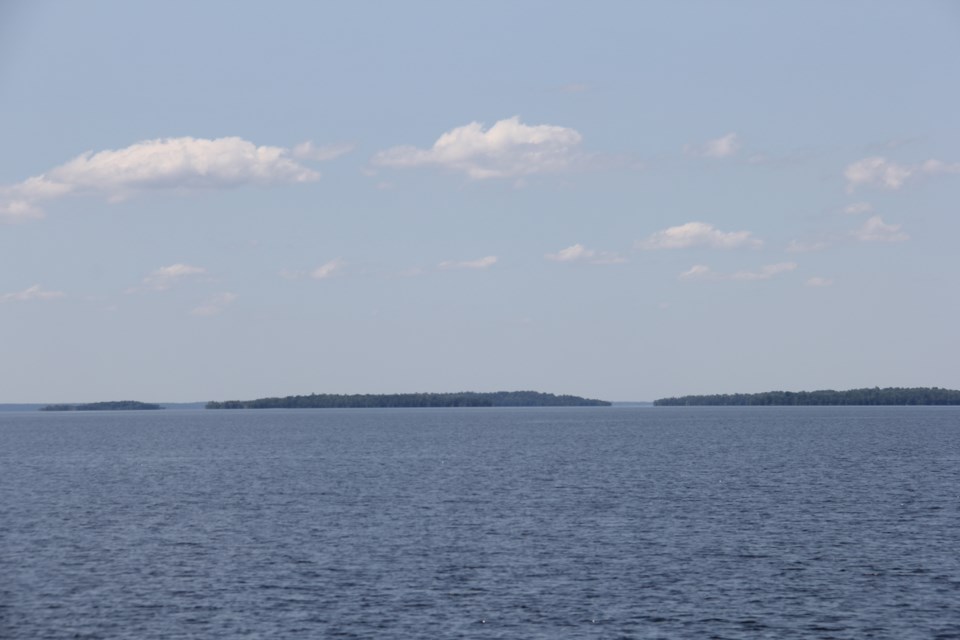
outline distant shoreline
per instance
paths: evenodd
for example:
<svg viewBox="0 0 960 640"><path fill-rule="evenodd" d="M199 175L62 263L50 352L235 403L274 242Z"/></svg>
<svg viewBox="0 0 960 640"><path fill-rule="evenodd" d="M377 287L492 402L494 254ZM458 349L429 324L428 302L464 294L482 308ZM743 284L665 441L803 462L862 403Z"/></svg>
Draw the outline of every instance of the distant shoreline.
<svg viewBox="0 0 960 640"><path fill-rule="evenodd" d="M747 394L690 395L655 400L653 404L658 407L665 406L943 406L960 405L960 391L933 387L907 388L893 387L883 388L875 387L842 391L826 390L792 392L782 391L775 391Z"/></svg>
<svg viewBox="0 0 960 640"><path fill-rule="evenodd" d="M142 410L162 410L165 408L158 404L141 402L137 401L124 400L76 404L52 404L40 407L39 411L55 412L76 411L119 411Z"/></svg>
<svg viewBox="0 0 960 640"><path fill-rule="evenodd" d="M280 397L270 397L244 401L236 400L220 402L214 401L207 403L206 409L217 410L244 409L351 408L432 408L455 407L534 407L611 406L611 402L568 395L559 395L530 391L492 392L420 393L400 394L316 394Z"/></svg>

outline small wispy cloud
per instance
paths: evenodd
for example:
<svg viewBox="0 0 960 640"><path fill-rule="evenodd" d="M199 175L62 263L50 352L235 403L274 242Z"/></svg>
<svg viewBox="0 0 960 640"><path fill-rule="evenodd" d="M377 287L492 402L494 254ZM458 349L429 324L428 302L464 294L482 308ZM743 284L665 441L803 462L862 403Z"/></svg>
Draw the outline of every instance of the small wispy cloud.
<svg viewBox="0 0 960 640"><path fill-rule="evenodd" d="M460 261L444 261L438 264L438 268L442 270L465 269L486 269L496 264L498 260L497 256L492 255L474 260Z"/></svg>
<svg viewBox="0 0 960 640"><path fill-rule="evenodd" d="M175 284L185 279L206 274L207 270L201 267L179 263L172 265L161 267L153 271L143 278L140 286L128 289L125 293L135 293L147 290L162 291L169 289Z"/></svg>
<svg viewBox="0 0 960 640"><path fill-rule="evenodd" d="M473 122L442 134L430 148L425 149L412 146L394 147L377 153L372 160L374 165L397 168L409 168L433 166L465 173L470 179L515 178L570 169L579 157L576 151L582 140L581 134L573 129L554 125L526 125L516 116L495 123L486 130L480 122Z"/></svg>
<svg viewBox="0 0 960 640"><path fill-rule="evenodd" d="M589 249L578 243L557 252L545 254L545 258L550 261L574 263L575 262L583 262L593 264L617 264L626 262L626 260L614 252L600 252Z"/></svg>
<svg viewBox="0 0 960 640"><path fill-rule="evenodd" d="M330 278L339 272L346 266L346 262L342 259L338 257L331 260L313 269L309 274L311 278L320 280Z"/></svg>
<svg viewBox="0 0 960 640"><path fill-rule="evenodd" d="M925 162L921 165L921 170L925 173L934 175L939 174L960 174L960 163L946 163L939 160L932 159Z"/></svg>
<svg viewBox="0 0 960 640"><path fill-rule="evenodd" d="M0 221L14 222L44 217L43 203L68 196L93 195L115 202L148 191L170 191L227 189L250 185L267 186L313 182L320 178L320 173L299 163L297 159L330 160L353 149L348 145L317 147L308 142L289 149L283 147L258 145L238 137L226 137L214 139L180 137L145 140L123 148L86 152L38 176L33 176L19 183L0 187Z"/></svg>
<svg viewBox="0 0 960 640"><path fill-rule="evenodd" d="M736 133L731 132L716 139L711 140L699 145L686 145L683 150L689 155L707 158L726 158L735 155L742 146Z"/></svg>
<svg viewBox="0 0 960 640"><path fill-rule="evenodd" d="M34 285L22 291L3 294L0 294L0 303L35 301L46 301L53 300L65 297L65 293L61 291L53 291L43 290L40 285Z"/></svg>
<svg viewBox="0 0 960 640"><path fill-rule="evenodd" d="M899 189L909 180L921 175L960 174L960 163L948 163L935 159L931 159L919 164L911 165L899 164L888 160L881 156L872 156L852 163L845 168L844 175L847 181L847 192L852 193L857 187L868 186L880 187L893 190Z"/></svg>
<svg viewBox="0 0 960 640"><path fill-rule="evenodd" d="M689 280L702 279L713 279L718 275L707 265L698 264L693 266L689 269L681 273L678 277L681 279Z"/></svg>
<svg viewBox="0 0 960 640"><path fill-rule="evenodd" d="M842 213L850 215L857 215L869 212L873 210L872 205L866 202L857 202L846 206L842 209Z"/></svg>
<svg viewBox="0 0 960 640"><path fill-rule="evenodd" d="M337 257L311 269L291 269L285 268L280 270L278 274L281 278L289 280L297 280L305 278L310 278L318 280L328 279L340 274L344 268L348 263L340 257Z"/></svg>
<svg viewBox="0 0 960 640"><path fill-rule="evenodd" d="M873 216L864 222L862 226L851 233L853 237L862 242L892 243L905 241L909 239L909 235L901 231L901 225L885 223L880 216Z"/></svg>
<svg viewBox="0 0 960 640"><path fill-rule="evenodd" d="M396 273L396 276L403 278L412 278L421 276L426 274L427 270L422 267L416 266L403 269Z"/></svg>
<svg viewBox="0 0 960 640"><path fill-rule="evenodd" d="M762 246L763 242L748 231L724 232L717 229L711 224L700 222L690 222L685 224L668 228L653 234L645 240L636 243L637 248L650 250L667 249L679 249L695 247L704 247L720 249L755 248Z"/></svg>
<svg viewBox="0 0 960 640"><path fill-rule="evenodd" d="M192 315L207 317L216 315L220 313L229 305L237 299L237 295L230 292L223 292L214 295L204 304L194 308L189 312Z"/></svg>
<svg viewBox="0 0 960 640"><path fill-rule="evenodd" d="M833 285L833 280L829 278L821 277L810 277L805 281L805 285L809 287L827 287Z"/></svg>
<svg viewBox="0 0 960 640"><path fill-rule="evenodd" d="M789 272L795 270L798 265L793 262L785 262L762 266L758 271L739 271L730 275L730 279L735 280L768 280L780 274Z"/></svg>
<svg viewBox="0 0 960 640"><path fill-rule="evenodd" d="M899 189L910 176L914 174L915 169L891 162L880 156L874 156L857 161L847 166L844 172L848 185L848 192L852 192L856 187L864 185L882 186L889 189Z"/></svg>
<svg viewBox="0 0 960 640"><path fill-rule="evenodd" d="M792 253L804 253L820 251L829 247L831 243L830 240L821 238L812 240L790 240L786 247L786 251Z"/></svg>
<svg viewBox="0 0 960 640"><path fill-rule="evenodd" d="M307 141L296 145L291 149L291 154L294 158L318 162L323 162L332 160L352 152L357 146L352 143L340 143L328 145L317 146L311 141Z"/></svg>
<svg viewBox="0 0 960 640"><path fill-rule="evenodd" d="M785 262L766 265L755 271L744 270L731 273L723 273L715 271L706 265L699 264L694 266L677 276L684 280L712 280L716 281L729 280L749 281L768 280L782 274L795 270L798 265L792 262Z"/></svg>

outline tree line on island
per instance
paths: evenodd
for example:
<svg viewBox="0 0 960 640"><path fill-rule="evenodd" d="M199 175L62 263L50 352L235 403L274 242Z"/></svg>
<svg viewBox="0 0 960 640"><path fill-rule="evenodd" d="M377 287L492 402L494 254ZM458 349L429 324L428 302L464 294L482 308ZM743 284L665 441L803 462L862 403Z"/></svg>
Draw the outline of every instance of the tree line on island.
<svg viewBox="0 0 960 640"><path fill-rule="evenodd" d="M816 406L855 405L859 406L928 405L960 405L960 391L935 387L925 388L874 387L842 391L826 390L792 392L786 391L775 391L747 394L740 393L736 394L692 395L659 399L654 401L654 406Z"/></svg>
<svg viewBox="0 0 960 640"><path fill-rule="evenodd" d="M123 401L111 401L77 404L52 404L40 408L39 411L90 411L113 410L160 410L164 408L161 405L136 401L127 400Z"/></svg>
<svg viewBox="0 0 960 640"><path fill-rule="evenodd" d="M219 402L211 401L206 404L206 409L260 409L283 408L428 408L451 407L517 407L610 406L610 402L570 395L559 395L531 391L420 393L394 394L317 394L263 398L245 401L235 400Z"/></svg>

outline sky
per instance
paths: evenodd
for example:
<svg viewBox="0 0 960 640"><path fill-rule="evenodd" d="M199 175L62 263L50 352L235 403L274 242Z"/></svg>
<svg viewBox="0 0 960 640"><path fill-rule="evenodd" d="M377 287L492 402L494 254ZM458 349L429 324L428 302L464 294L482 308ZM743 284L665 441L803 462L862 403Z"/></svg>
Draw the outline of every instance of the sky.
<svg viewBox="0 0 960 640"><path fill-rule="evenodd" d="M688 394L906 386L960 387L960 294L960 82L960 3L930 1L670 2L163 2L5 1L0 11L0 402L205 401L297 394L534 390L624 401Z"/></svg>

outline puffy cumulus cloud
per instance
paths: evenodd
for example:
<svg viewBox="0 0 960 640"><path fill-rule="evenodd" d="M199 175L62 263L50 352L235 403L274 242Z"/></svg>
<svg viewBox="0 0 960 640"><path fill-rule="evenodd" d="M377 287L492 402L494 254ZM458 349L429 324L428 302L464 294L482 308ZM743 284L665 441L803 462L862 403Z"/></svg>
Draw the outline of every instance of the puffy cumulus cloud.
<svg viewBox="0 0 960 640"><path fill-rule="evenodd" d="M881 156L873 156L855 162L847 166L844 172L847 183L848 193L853 191L859 186L873 186L891 189L899 189L910 179L922 175L960 174L960 163L948 163L935 159L931 159L916 165L903 165L892 162Z"/></svg>
<svg viewBox="0 0 960 640"><path fill-rule="evenodd" d="M834 283L832 279L818 276L809 278L805 281L805 285L809 287L825 287L830 286Z"/></svg>
<svg viewBox="0 0 960 640"><path fill-rule="evenodd" d="M63 196L71 190L70 186L52 181L45 176L30 177L21 183L10 186L0 187L0 221L13 222L18 222L30 219L38 219L44 217L44 213L42 209L37 203L44 200Z"/></svg>
<svg viewBox="0 0 960 640"><path fill-rule="evenodd" d="M758 271L739 271L732 273L724 273L716 272L708 266L699 264L680 274L679 278L685 280L734 280L747 281L768 280L780 274L792 271L797 268L797 264L792 262L786 262L762 266Z"/></svg>
<svg viewBox="0 0 960 640"><path fill-rule="evenodd" d="M428 149L406 146L394 147L377 153L371 161L376 165L399 168L409 168L425 166L436 166L466 173L471 179L516 178L536 174L561 171L571 168L579 157L576 150L582 139L582 135L573 129L554 125L525 125L517 116L497 122L486 130L481 123L473 122L446 132Z"/></svg>
<svg viewBox="0 0 960 640"><path fill-rule="evenodd" d="M853 237L863 242L900 242L908 240L909 236L901 231L901 225L885 223L880 216L873 216L864 222L862 226L852 232Z"/></svg>
<svg viewBox="0 0 960 640"><path fill-rule="evenodd" d="M273 146L260 146L238 137L211 139L181 137L146 140L121 149L85 153L39 176L29 178L21 183L0 188L0 219L12 220L42 217L41 203L69 195L93 194L115 201L143 191L154 190L223 189L249 185L273 185L311 182L319 179L320 173L299 163L295 158L330 159L346 152L343 148L316 148L310 143L299 144L294 150Z"/></svg>
<svg viewBox="0 0 960 640"><path fill-rule="evenodd" d="M498 260L497 256L491 255L474 260L462 261L444 261L438 264L438 268L442 270L463 269L486 269L496 264Z"/></svg>
<svg viewBox="0 0 960 640"><path fill-rule="evenodd" d="M311 278L321 280L331 278L337 273L341 271L346 264L344 260L338 257L331 260L323 264L312 270L309 274Z"/></svg>
<svg viewBox="0 0 960 640"><path fill-rule="evenodd" d="M204 275L208 272L205 268L179 263L162 267L155 270L144 277L139 287L135 287L127 290L126 293L135 293L148 290L159 291L164 291L169 289L175 284L184 279L196 276Z"/></svg>
<svg viewBox="0 0 960 640"><path fill-rule="evenodd" d="M726 158L734 155L739 151L741 144L736 133L731 132L716 139L710 140L701 145L685 145L684 150L687 154L707 158Z"/></svg>
<svg viewBox="0 0 960 640"><path fill-rule="evenodd" d="M196 307L190 311L190 315L202 316L206 317L216 315L222 312L225 308L236 300L238 296L230 292L223 292L214 295L204 304Z"/></svg>
<svg viewBox="0 0 960 640"><path fill-rule="evenodd" d="M685 224L668 228L653 234L646 240L637 242L637 248L652 250L657 249L678 249L696 247L705 247L722 249L753 248L761 246L763 242L748 231L724 232L717 229L711 224L700 222L690 222Z"/></svg>
<svg viewBox="0 0 960 640"><path fill-rule="evenodd" d="M46 301L65 297L65 293L60 291L51 291L43 290L40 285L34 285L22 291L4 294L0 294L0 303L32 301Z"/></svg>
<svg viewBox="0 0 960 640"><path fill-rule="evenodd" d="M585 262L593 264L615 264L625 262L625 259L612 252L600 252L589 249L578 243L554 253L549 253L544 256L548 260L559 262Z"/></svg>

